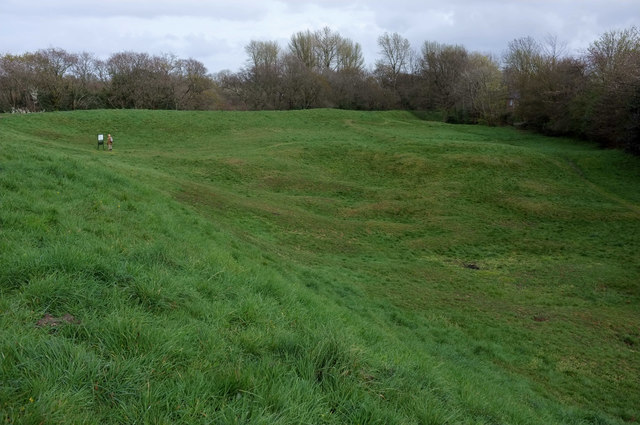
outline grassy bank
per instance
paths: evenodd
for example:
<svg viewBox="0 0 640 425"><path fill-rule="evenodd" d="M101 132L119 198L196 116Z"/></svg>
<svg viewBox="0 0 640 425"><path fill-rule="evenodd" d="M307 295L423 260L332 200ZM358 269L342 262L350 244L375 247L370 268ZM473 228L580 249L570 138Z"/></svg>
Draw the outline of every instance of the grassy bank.
<svg viewBox="0 0 640 425"><path fill-rule="evenodd" d="M200 112L97 111L0 117L0 416L6 423L146 423L623 424L640 419L640 160L566 139L543 138L509 129L449 125L419 120L406 112L357 112L317 110L293 112ZM114 152L96 150L95 133L113 133Z"/></svg>

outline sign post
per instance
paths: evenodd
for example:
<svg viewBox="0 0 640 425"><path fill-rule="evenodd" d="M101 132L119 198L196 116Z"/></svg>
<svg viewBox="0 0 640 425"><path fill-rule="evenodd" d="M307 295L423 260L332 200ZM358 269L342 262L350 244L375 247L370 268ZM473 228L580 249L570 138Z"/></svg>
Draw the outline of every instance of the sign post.
<svg viewBox="0 0 640 425"><path fill-rule="evenodd" d="M97 137L97 147L98 151L101 145L102 146L104 151L104 135L102 134L98 134Z"/></svg>

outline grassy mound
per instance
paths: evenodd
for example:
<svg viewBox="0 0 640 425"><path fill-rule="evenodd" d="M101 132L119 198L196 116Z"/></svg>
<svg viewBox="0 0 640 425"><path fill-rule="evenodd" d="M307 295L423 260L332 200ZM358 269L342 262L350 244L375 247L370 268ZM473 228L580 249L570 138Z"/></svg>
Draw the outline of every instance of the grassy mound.
<svg viewBox="0 0 640 425"><path fill-rule="evenodd" d="M620 424L640 419L640 160L615 151L601 151L583 143L524 134L511 129L448 125L420 120L405 112L296 111L292 112L192 112L96 111L0 117L0 418L6 423L100 423L553 424ZM96 150L95 134L105 132L114 134L114 152Z"/></svg>

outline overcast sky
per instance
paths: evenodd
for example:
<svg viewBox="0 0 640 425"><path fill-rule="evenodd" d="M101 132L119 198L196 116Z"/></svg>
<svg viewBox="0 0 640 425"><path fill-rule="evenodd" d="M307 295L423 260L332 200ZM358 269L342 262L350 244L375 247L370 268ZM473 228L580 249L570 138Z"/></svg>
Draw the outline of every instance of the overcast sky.
<svg viewBox="0 0 640 425"><path fill-rule="evenodd" d="M378 57L377 38L385 32L396 32L409 39L414 49L418 51L425 40L464 45L469 50L501 55L512 39L528 36L541 40L550 34L565 43L569 51L576 53L585 48L606 31L640 25L640 0L368 0L318 0L312 1L290 0L0 0L0 53L20 54L50 47L62 48L73 53L90 52L105 60L110 54L127 50L153 54L172 53L183 59L192 58L202 61L211 73L227 69L237 72L246 62L244 47L252 40L276 40L285 48L292 34L309 29L313 31L325 26L362 45L366 63L371 66Z"/></svg>

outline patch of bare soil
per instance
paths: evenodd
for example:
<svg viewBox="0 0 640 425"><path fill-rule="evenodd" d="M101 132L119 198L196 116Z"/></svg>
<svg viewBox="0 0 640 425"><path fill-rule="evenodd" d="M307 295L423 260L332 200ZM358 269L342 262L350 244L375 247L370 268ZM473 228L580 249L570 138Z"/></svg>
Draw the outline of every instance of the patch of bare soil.
<svg viewBox="0 0 640 425"><path fill-rule="evenodd" d="M53 328L65 323L70 324L78 324L81 322L72 315L67 313L61 317L57 318L47 313L36 324L36 326L41 327L49 327Z"/></svg>
<svg viewBox="0 0 640 425"><path fill-rule="evenodd" d="M546 315L542 314L538 314L533 316L533 320L537 322L545 322L549 320L550 318Z"/></svg>

